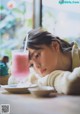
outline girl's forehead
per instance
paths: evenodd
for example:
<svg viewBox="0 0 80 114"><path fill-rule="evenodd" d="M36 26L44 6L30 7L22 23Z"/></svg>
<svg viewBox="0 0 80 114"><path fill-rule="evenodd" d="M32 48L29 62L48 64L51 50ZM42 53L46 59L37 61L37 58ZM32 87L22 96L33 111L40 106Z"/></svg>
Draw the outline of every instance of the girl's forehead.
<svg viewBox="0 0 80 114"><path fill-rule="evenodd" d="M28 48L28 50L30 53L37 52L43 50L45 50L51 47L52 46L44 45L38 45L40 46L36 46L33 48Z"/></svg>
<svg viewBox="0 0 80 114"><path fill-rule="evenodd" d="M49 46L45 44L41 44L43 45L36 45L32 47L29 47L28 50L36 50L45 49L47 47L48 49Z"/></svg>

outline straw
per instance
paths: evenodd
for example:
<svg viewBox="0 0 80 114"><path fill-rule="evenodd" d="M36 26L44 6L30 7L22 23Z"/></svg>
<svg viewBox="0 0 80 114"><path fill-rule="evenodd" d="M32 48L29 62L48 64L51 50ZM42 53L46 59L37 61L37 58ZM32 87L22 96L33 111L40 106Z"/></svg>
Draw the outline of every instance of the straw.
<svg viewBox="0 0 80 114"><path fill-rule="evenodd" d="M24 46L24 53L26 51L27 43L28 34L27 34Z"/></svg>

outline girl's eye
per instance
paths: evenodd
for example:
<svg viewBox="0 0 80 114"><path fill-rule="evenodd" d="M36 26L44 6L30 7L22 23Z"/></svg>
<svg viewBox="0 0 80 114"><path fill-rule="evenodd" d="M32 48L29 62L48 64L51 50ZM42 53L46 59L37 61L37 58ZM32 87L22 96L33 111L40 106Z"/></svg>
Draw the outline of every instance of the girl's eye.
<svg viewBox="0 0 80 114"><path fill-rule="evenodd" d="M32 65L31 63L29 67L33 67L33 63Z"/></svg>
<svg viewBox="0 0 80 114"><path fill-rule="evenodd" d="M40 53L39 53L35 55L35 59L36 58L40 57Z"/></svg>

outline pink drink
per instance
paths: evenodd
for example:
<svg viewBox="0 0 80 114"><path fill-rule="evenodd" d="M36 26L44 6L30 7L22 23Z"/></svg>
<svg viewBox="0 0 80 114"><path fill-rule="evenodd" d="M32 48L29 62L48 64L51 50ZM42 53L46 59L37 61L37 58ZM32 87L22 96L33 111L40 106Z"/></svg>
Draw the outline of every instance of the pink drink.
<svg viewBox="0 0 80 114"><path fill-rule="evenodd" d="M26 52L22 52L24 51L20 52L22 51L13 51L12 56L12 75L16 77L23 77L28 76L29 72L29 66L28 57L28 53Z"/></svg>

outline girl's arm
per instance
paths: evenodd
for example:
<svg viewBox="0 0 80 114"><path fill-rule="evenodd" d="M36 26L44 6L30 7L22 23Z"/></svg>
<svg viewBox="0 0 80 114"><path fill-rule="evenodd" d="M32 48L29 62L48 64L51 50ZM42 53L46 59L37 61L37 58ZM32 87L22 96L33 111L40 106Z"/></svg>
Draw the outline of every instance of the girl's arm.
<svg viewBox="0 0 80 114"><path fill-rule="evenodd" d="M80 67L78 67L74 69L73 72L65 71L58 70L54 71L45 77L43 77L43 78L38 80L38 84L49 86L53 86L56 90L58 93L71 94L80 94Z"/></svg>

